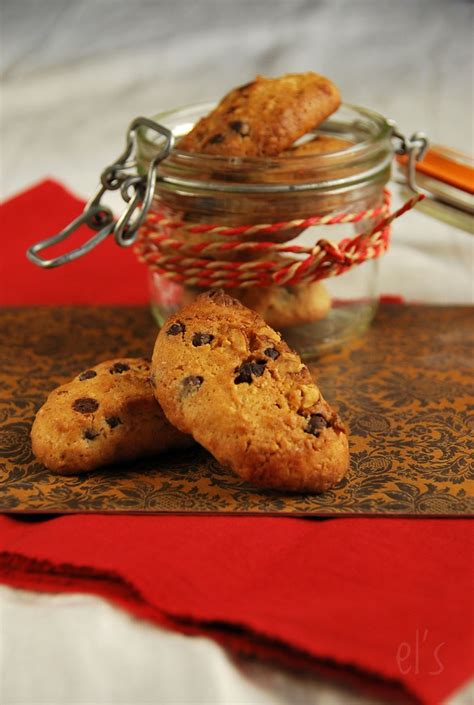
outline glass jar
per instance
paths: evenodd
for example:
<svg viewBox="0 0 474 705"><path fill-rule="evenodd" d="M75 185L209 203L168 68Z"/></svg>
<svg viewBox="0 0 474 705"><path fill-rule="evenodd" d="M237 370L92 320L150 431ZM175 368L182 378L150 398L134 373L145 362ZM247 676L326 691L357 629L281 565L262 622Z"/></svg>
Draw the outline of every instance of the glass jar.
<svg viewBox="0 0 474 705"><path fill-rule="evenodd" d="M345 104L315 131L313 135L325 135L345 139L348 145L337 151L299 156L283 156L268 158L241 158L189 153L176 149L158 166L156 191L147 228L153 223L153 213L171 213L183 223L204 224L232 227L291 222L290 227L238 233L241 247L203 255L210 266L220 261L224 271L227 263L253 263L267 260L262 243L281 244L285 251L295 245L311 247L321 239L334 243L371 229L373 220L303 228L292 222L318 216L345 215L383 207L385 186L390 178L393 153L390 124L381 115L359 107ZM364 332L375 314L378 300L377 277L377 259L371 259L349 269L341 275L291 286L276 283L270 278L265 285L242 285L228 287L228 292L263 315L269 324L280 330L287 342L307 359L336 348ZM160 327L166 318L208 287L189 277L185 284L174 280L167 272L150 267L149 274L152 312ZM202 104L157 115L152 119L171 130L177 139L186 134L198 119L211 111L215 104ZM140 173L145 173L161 145L161 137L147 128L141 128L137 141L137 165ZM175 226L168 234L182 245L231 242L218 233L193 233ZM301 255L289 251L273 252L272 257L285 265L301 260ZM163 232L161 221L156 224L156 230ZM251 249L260 242L261 250ZM229 282L223 281L215 285L226 286Z"/></svg>

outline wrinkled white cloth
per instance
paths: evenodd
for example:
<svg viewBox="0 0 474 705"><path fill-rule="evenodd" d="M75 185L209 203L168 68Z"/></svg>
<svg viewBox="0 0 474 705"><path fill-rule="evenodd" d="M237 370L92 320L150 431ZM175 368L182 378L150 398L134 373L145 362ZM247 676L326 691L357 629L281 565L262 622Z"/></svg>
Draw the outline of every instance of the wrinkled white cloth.
<svg viewBox="0 0 474 705"><path fill-rule="evenodd" d="M337 684L307 675L298 675L247 659L234 658L212 640L201 637L187 637L139 620L92 595L74 594L46 595L0 586L0 702L4 705L383 705L382 701L364 696ZM474 692L474 684L468 684L450 698L445 705L470 705Z"/></svg>
<svg viewBox="0 0 474 705"><path fill-rule="evenodd" d="M330 76L340 88L345 101L369 107L395 119L406 134L422 128L433 141L472 153L472 4L466 0L341 0L312 2L305 0L106 0L3 0L1 121L2 137L1 191L4 198L47 176L59 179L84 198L95 189L100 171L122 151L126 125L138 114L149 115L181 105L218 98L230 88L260 73L270 75L311 69ZM0 587L0 702L5 705L73 705L200 703L299 703L324 705L370 702L330 684L281 672L273 667L233 659L211 640L173 634L138 620L95 597L79 595L42 595ZM414 300L442 303L473 303L473 237L412 211L395 224L392 249L381 263L381 291ZM452 703L469 703L468 690L453 697Z"/></svg>
<svg viewBox="0 0 474 705"><path fill-rule="evenodd" d="M1 705L39 704L44 705L178 705L238 705L337 705L343 701L355 705L375 705L375 701L310 677L297 676L244 659L234 659L210 639L184 636L136 619L96 597L89 595L41 595L0 586L0 609L2 642L3 646L0 693Z"/></svg>

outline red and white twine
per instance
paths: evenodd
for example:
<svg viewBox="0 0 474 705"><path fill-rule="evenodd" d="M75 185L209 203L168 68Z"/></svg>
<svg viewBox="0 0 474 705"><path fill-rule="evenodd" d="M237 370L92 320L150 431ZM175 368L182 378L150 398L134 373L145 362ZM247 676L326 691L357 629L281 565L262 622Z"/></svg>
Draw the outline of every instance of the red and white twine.
<svg viewBox="0 0 474 705"><path fill-rule="evenodd" d="M351 213L343 213L279 222L231 227L182 221L179 216L166 209L150 212L139 233L135 249L139 260L168 280L190 286L227 288L278 285L292 285L310 282L338 275L365 261L377 258L388 249L391 223L416 205L424 196L417 194L396 211L389 215L390 191L384 190L383 204L379 207ZM293 230L302 231L309 227L359 223L365 221L376 221L366 231L351 238L345 238L334 244L321 238L312 246L254 240L252 236L272 235ZM223 254L246 254L246 261L231 261L219 258L219 253ZM196 243L194 238L185 239L187 235L213 235L213 242L205 239ZM279 257L283 254L299 256L295 257Z"/></svg>

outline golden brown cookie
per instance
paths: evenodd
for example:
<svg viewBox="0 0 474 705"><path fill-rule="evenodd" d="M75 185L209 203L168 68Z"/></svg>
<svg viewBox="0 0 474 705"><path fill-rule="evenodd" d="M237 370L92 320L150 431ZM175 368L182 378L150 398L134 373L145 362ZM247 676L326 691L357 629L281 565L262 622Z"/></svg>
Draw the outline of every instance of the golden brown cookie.
<svg viewBox="0 0 474 705"><path fill-rule="evenodd" d="M320 282L291 286L256 287L233 290L233 295L244 305L258 313L269 326L278 330L319 320L325 317L331 308L331 298L325 286Z"/></svg>
<svg viewBox="0 0 474 705"><path fill-rule="evenodd" d="M351 141L321 134L316 136L311 140L298 145L295 145L289 149L282 152L279 156L282 157L294 157L305 156L336 152L346 149L354 144Z"/></svg>
<svg viewBox="0 0 474 705"><path fill-rule="evenodd" d="M319 320L327 315L331 307L331 298L324 284L319 281L310 283L292 286L278 286L239 288L233 288L226 290L229 295L239 300L241 303L259 314L269 326L278 330ZM190 303L201 293L202 289L186 287L183 294L183 305Z"/></svg>
<svg viewBox="0 0 474 705"><path fill-rule="evenodd" d="M121 358L104 362L84 371L71 381L53 390L37 414L32 429L31 436L33 452L42 463L55 472L62 474L71 474L89 471L104 465L157 454L168 449L190 445L192 439L176 430L167 420L155 399L150 381L150 365L145 359Z"/></svg>
<svg viewBox="0 0 474 705"><path fill-rule="evenodd" d="M264 323L261 317L221 291L202 295L178 313L170 317L158 335L152 362L156 396L169 420L184 433L191 433L195 439L211 452L220 463L251 483L264 487L305 492L317 492L326 490L339 482L348 470L348 440L342 421L325 401L307 369L296 353L292 352L277 333Z"/></svg>
<svg viewBox="0 0 474 705"><path fill-rule="evenodd" d="M254 157L278 155L310 130L314 128L338 108L341 100L336 86L328 79L312 72L297 74L287 74L278 78L257 77L254 81L239 87L227 94L210 114L200 119L190 132L179 141L178 148L185 151L228 156Z"/></svg>

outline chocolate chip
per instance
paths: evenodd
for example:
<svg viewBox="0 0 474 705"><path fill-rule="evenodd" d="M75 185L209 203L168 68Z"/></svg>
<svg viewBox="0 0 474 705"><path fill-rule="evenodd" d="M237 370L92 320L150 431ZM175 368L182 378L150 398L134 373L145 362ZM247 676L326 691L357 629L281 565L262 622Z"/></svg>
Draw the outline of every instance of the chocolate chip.
<svg viewBox="0 0 474 705"><path fill-rule="evenodd" d="M238 373L233 382L236 384L246 383L251 384L253 380L252 377L259 377L263 375L267 361L265 360L256 360L258 361L244 363L234 370Z"/></svg>
<svg viewBox="0 0 474 705"><path fill-rule="evenodd" d="M108 425L111 429L116 428L117 426L122 424L122 422L120 418L116 416L110 416L105 418L105 420Z"/></svg>
<svg viewBox="0 0 474 705"><path fill-rule="evenodd" d="M80 413L86 414L95 412L99 407L99 403L93 398L84 397L75 400L72 404L72 409Z"/></svg>
<svg viewBox="0 0 474 705"><path fill-rule="evenodd" d="M318 413L319 414L312 414L309 419L306 427L304 431L313 435L318 438L321 430L329 426L328 422L323 415Z"/></svg>
<svg viewBox="0 0 474 705"><path fill-rule="evenodd" d="M192 342L193 346L197 347L208 344L214 339L214 335L207 333L198 333L193 334Z"/></svg>
<svg viewBox="0 0 474 705"><path fill-rule="evenodd" d="M96 376L97 376L97 372L93 370L87 370L80 374L79 379L80 381L84 381L88 379L90 379Z"/></svg>
<svg viewBox="0 0 474 705"><path fill-rule="evenodd" d="M250 132L250 128L248 124L248 123L240 121L241 120L237 120L229 123L230 128L242 136L248 136Z"/></svg>
<svg viewBox="0 0 474 705"><path fill-rule="evenodd" d="M83 438L87 440L94 440L100 434L92 429L86 429L83 434Z"/></svg>
<svg viewBox="0 0 474 705"><path fill-rule="evenodd" d="M198 390L202 384L204 380L203 376L191 375L184 378L181 383L182 389L182 398L186 397L190 394Z"/></svg>
<svg viewBox="0 0 474 705"><path fill-rule="evenodd" d="M129 365L125 363L117 362L119 363L114 363L114 365L108 371L112 374L120 374L130 369Z"/></svg>
<svg viewBox="0 0 474 705"><path fill-rule="evenodd" d="M273 360L276 360L280 355L279 351L275 348L274 347L270 347L264 350L264 355L265 355Z"/></svg>
<svg viewBox="0 0 474 705"><path fill-rule="evenodd" d="M166 332L167 337L168 336L175 336L179 334L180 333L184 333L186 329L184 324L180 323L175 323L170 326L170 327Z"/></svg>
<svg viewBox="0 0 474 705"><path fill-rule="evenodd" d="M222 143L225 139L224 135L220 133L218 133L214 135L208 140L208 144L217 144Z"/></svg>

